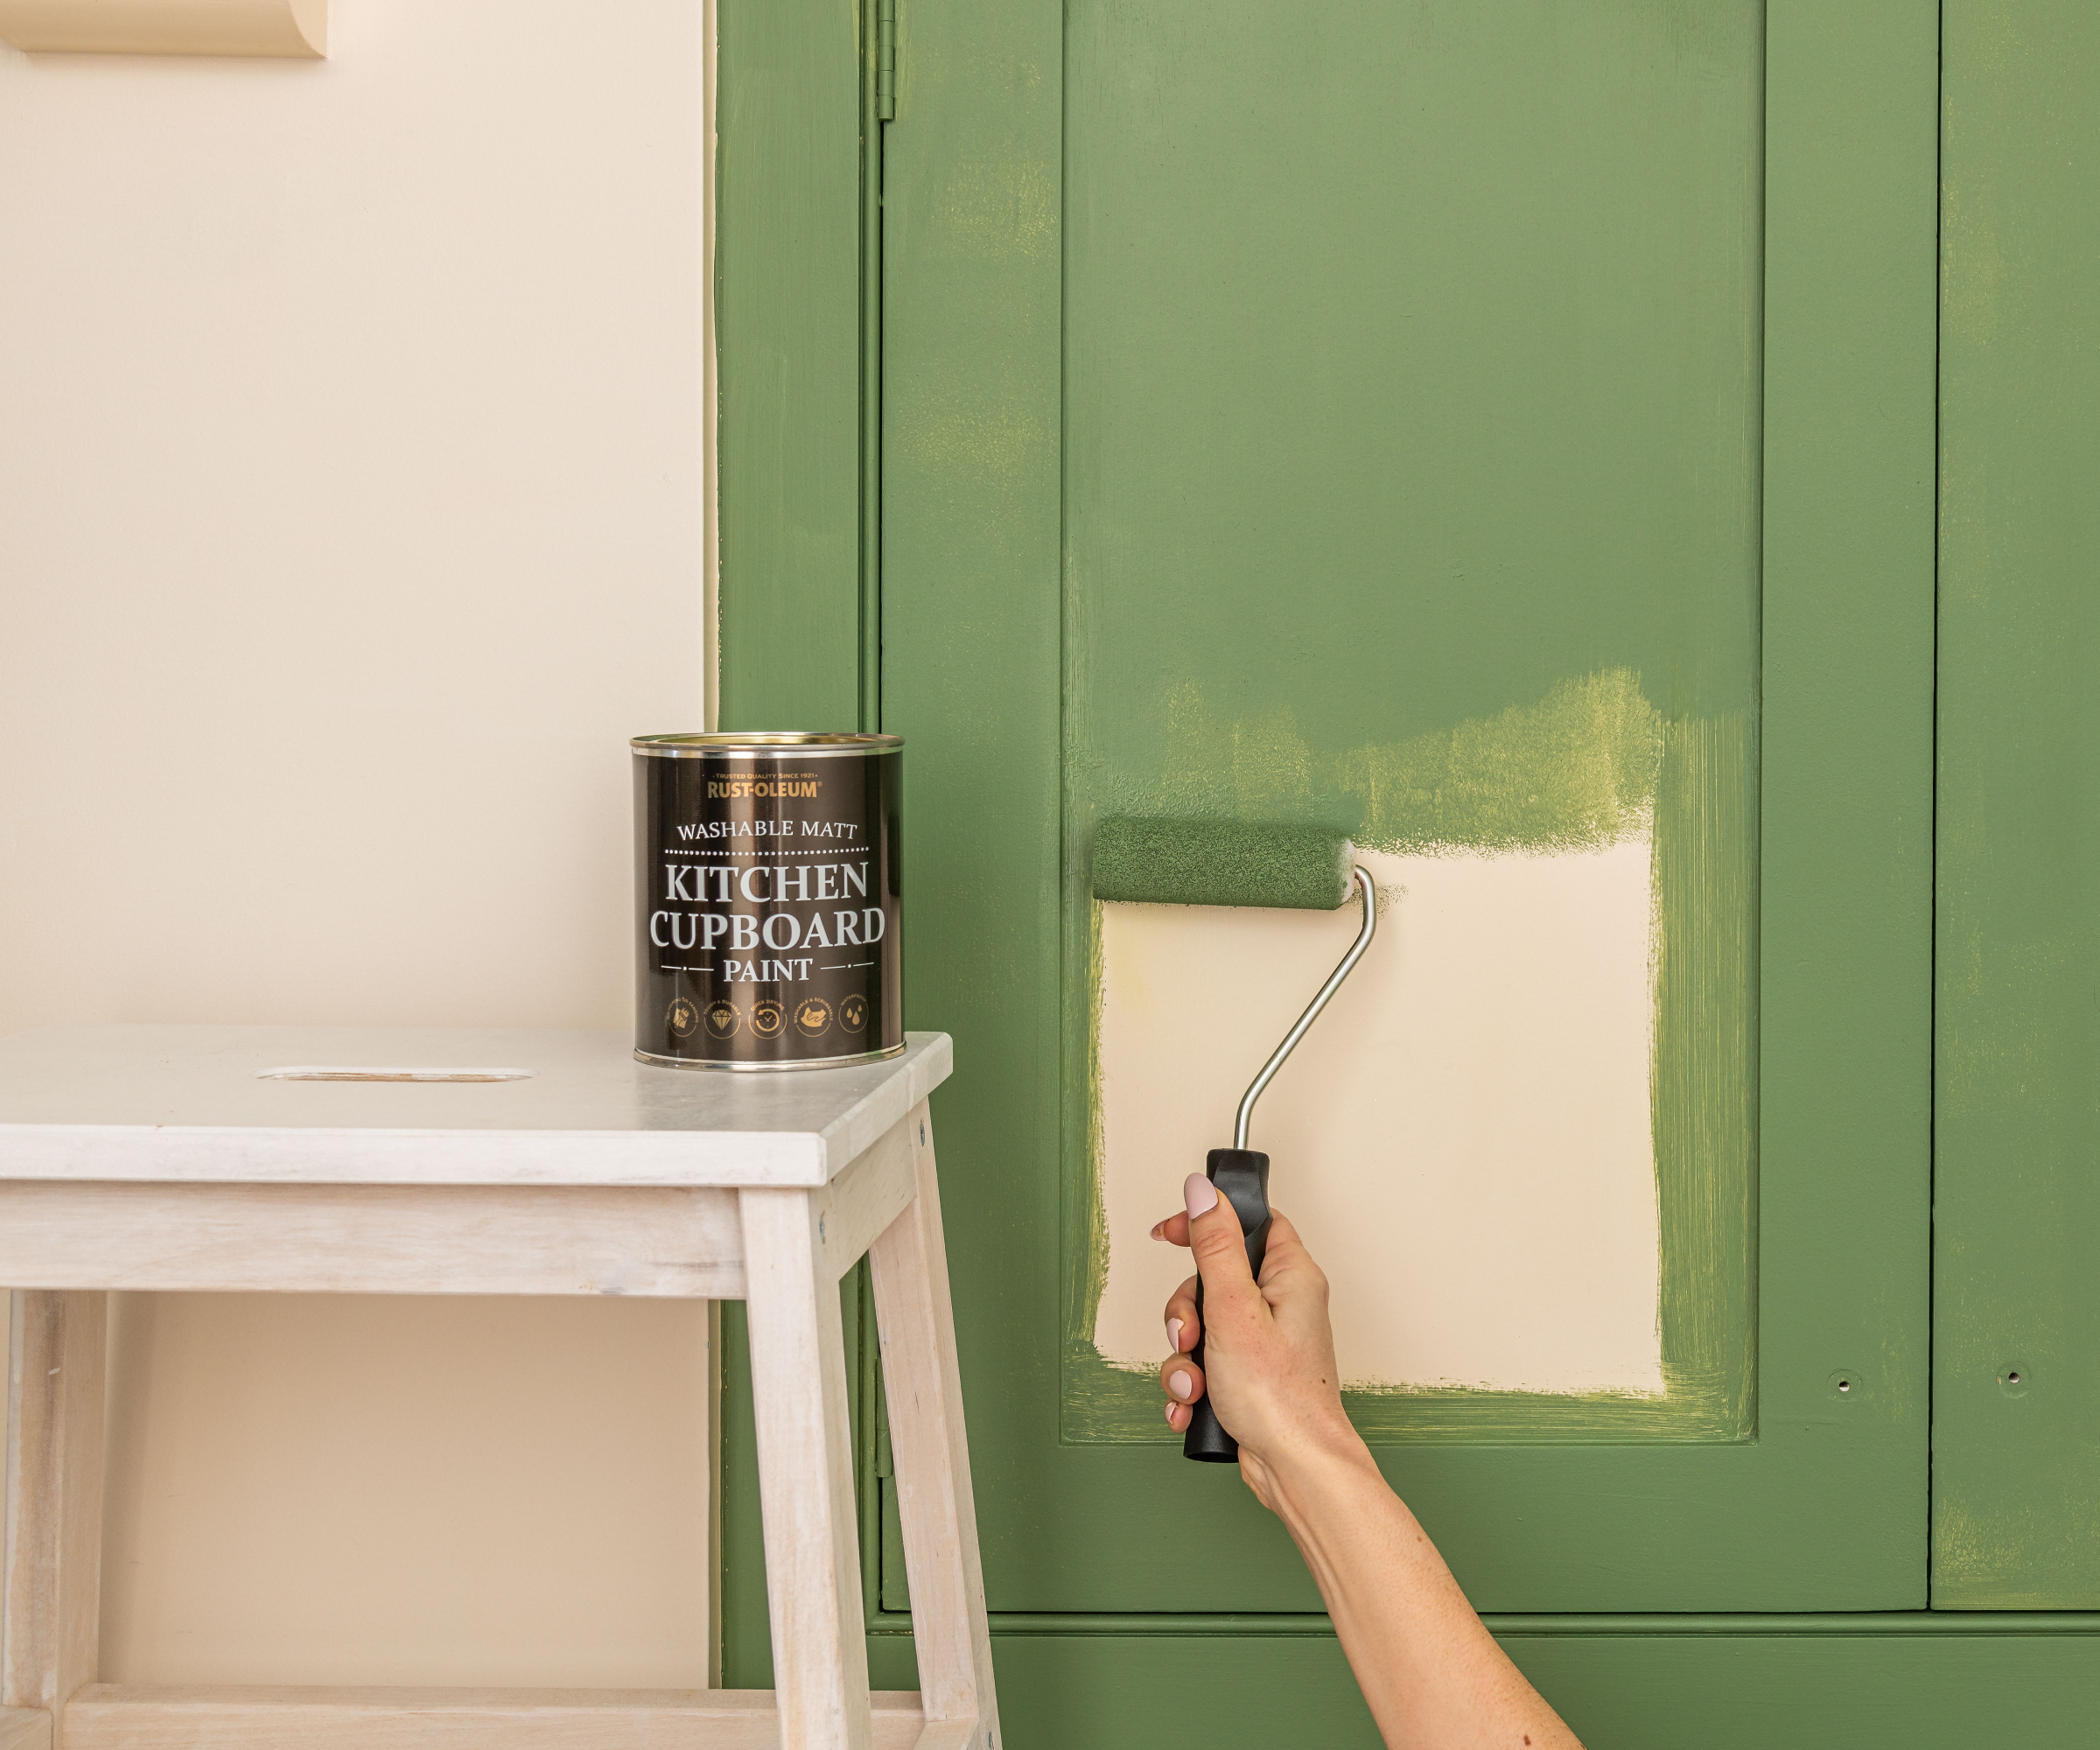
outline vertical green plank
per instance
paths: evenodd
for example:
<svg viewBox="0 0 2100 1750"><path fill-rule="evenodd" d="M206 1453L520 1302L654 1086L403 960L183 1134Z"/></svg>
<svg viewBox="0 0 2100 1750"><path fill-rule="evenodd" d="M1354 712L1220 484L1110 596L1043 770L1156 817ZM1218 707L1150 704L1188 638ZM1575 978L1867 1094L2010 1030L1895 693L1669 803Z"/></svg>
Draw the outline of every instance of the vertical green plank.
<svg viewBox="0 0 2100 1750"><path fill-rule="evenodd" d="M1798 1486L1802 1504L1833 1501L1847 1443L1869 1443L1876 1455L1846 1513L1873 1516L1882 1530L1873 1587L1864 1550L1828 1586L1832 1600L1913 1608L1925 1602L1929 1269L1934 434L1937 40L1935 0L1881 0L1843 6L1774 0L1768 10L1766 377L1760 1007L1760 1440L1787 1444L1808 1460Z"/></svg>
<svg viewBox="0 0 2100 1750"><path fill-rule="evenodd" d="M1943 122L1940 738L1939 1086L1936 1243L1934 1589L1936 1607L2060 1607L2100 1606L2100 10L2086 0L1947 0Z"/></svg>
<svg viewBox="0 0 2100 1750"><path fill-rule="evenodd" d="M727 1302L721 1308L721 1400L719 1409L718 1484L721 1501L720 1642L723 1684L731 1688L771 1688L773 1673L762 1527L758 1504L758 1480L746 1310L743 1302Z"/></svg>
<svg viewBox="0 0 2100 1750"><path fill-rule="evenodd" d="M862 586L861 81L854 0L724 0L719 10L718 90L721 724L726 728L836 730L859 726L861 708Z"/></svg>
<svg viewBox="0 0 2100 1750"><path fill-rule="evenodd" d="M907 1025L954 1034L956 1073L932 1100L960 1358L987 1576L995 1598L1085 1530L1043 1495L1039 1466L1056 1450L1057 1283L1043 1258L1058 1229L1060 270L1061 11L1055 0L900 0L896 116L884 143L883 726L907 738L906 993Z"/></svg>
<svg viewBox="0 0 2100 1750"><path fill-rule="evenodd" d="M869 188L878 170L864 149L865 25L854 0L724 0L718 13L717 256L721 556L719 652L723 728L837 729L872 725L878 581L873 572L873 328L862 261L880 218ZM770 1688L772 1663L745 1307L723 1306L719 1471L722 1502L722 1670L729 1687ZM842 1286L850 1362L860 1330L858 1274Z"/></svg>

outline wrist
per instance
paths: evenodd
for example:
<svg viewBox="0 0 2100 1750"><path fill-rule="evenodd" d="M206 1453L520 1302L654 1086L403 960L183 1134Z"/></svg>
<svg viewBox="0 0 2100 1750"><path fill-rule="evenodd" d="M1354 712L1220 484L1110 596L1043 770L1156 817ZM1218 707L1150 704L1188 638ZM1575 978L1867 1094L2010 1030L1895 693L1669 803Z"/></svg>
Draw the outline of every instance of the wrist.
<svg viewBox="0 0 2100 1750"><path fill-rule="evenodd" d="M1305 1534L1313 1533L1330 1507L1342 1506L1367 1484L1382 1491L1387 1488L1366 1443L1346 1418L1338 1414L1330 1423L1297 1432L1290 1441L1272 1455L1265 1455L1277 1496L1276 1511L1302 1544Z"/></svg>

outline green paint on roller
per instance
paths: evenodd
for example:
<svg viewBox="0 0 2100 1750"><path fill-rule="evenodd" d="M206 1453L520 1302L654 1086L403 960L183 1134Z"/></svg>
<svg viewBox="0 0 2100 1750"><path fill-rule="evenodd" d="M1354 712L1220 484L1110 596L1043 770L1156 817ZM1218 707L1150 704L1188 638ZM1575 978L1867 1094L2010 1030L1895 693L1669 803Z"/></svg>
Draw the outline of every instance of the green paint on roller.
<svg viewBox="0 0 2100 1750"><path fill-rule="evenodd" d="M1096 832L1092 879L1093 892L1100 900L1154 903L1331 910L1343 904L1350 892L1352 857L1348 840L1339 831L1299 824L1117 817L1102 821Z"/></svg>

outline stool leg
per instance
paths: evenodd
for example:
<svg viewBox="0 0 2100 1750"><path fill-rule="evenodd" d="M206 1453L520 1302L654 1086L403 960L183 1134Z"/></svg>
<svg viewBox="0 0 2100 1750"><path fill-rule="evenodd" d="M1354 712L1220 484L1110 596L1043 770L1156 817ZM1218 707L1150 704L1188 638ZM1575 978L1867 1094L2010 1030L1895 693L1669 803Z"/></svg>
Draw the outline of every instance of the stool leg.
<svg viewBox="0 0 2100 1750"><path fill-rule="evenodd" d="M0 1575L0 1707L46 1710L52 1717L54 1750L65 1743L63 1709L75 1690L97 1680L103 1468L103 1401L107 1298L102 1292L14 1292L10 1309L6 1430L4 1564Z"/></svg>
<svg viewBox="0 0 2100 1750"><path fill-rule="evenodd" d="M954 1743L998 1750L998 1722L928 1106L922 1101L907 1117L918 1186L914 1200L878 1240L870 1253L921 1696L929 1730L935 1721L975 1721L975 1730Z"/></svg>
<svg viewBox="0 0 2100 1750"><path fill-rule="evenodd" d="M770 1618L782 1750L872 1750L872 1724L840 1304L836 1282L822 1265L808 1192L756 1188L739 1192L747 1282L747 1312Z"/></svg>

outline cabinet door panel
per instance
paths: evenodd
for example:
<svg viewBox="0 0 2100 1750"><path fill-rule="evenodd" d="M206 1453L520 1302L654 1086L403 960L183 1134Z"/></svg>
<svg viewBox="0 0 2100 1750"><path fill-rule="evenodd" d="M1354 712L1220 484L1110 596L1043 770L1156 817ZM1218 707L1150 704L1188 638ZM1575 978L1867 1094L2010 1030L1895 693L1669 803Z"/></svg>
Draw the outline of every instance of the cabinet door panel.
<svg viewBox="0 0 2100 1750"><path fill-rule="evenodd" d="M1365 963L1260 1109L1278 1197L1334 1278L1340 1364L1365 1432L1391 1438L1744 1439L1755 1431L1753 1307L1762 24L1754 0L1674 11L1541 0L1454 15L1392 4L1125 6L1068 7L1065 281L1067 1260L1065 1438L1172 1443L1145 1367L1161 1354L1158 1310L1184 1270L1144 1236L1228 1126L1238 1094L1352 934L1353 921L1090 906L1087 853L1099 817L1129 812L1346 826L1384 893L1385 926Z"/></svg>
<svg viewBox="0 0 2100 1750"><path fill-rule="evenodd" d="M1655 1343L1628 1348L1627 1319L1547 1366L1519 1320L1499 1353L1429 1330L1419 1298L1366 1349L1358 1418L1480 1607L1549 1611L1914 1607L1924 1602L1936 13L1916 0L1859 5L1124 6L913 0L886 155L882 724L911 743L907 988L913 1023L956 1033L958 1074L935 1102L989 1590L996 1612L1306 1610L1318 1602L1286 1538L1229 1475L1182 1461L1117 1342L1142 1344L1142 1293L1110 1304L1133 1210L1196 1163L1131 1147L1158 1185L1121 1197L1115 1058L1096 1054L1122 999L1085 874L1093 821L1111 809L1333 821L1389 858L1399 970L1362 998L1402 1005L1438 942L1489 951L1546 902L1474 903L1497 877L1626 852L1655 902L1650 1080L1604 1091L1648 1104ZM1490 1270L1502 1237L1533 1273L1565 1264L1528 1204L1545 1194L1507 1136L1480 1157L1512 1189L1508 1233L1484 1237L1447 1198L1463 1164L1395 1144L1393 1184L1334 1147L1322 1106L1378 1093L1386 1009L1336 1010L1278 1087L1278 1200L1318 1208L1340 1251L1351 1187L1387 1195L1395 1257ZM1177 980L1166 936L1138 947L1166 971L1134 1138L1222 1124L1186 1018L1233 988ZM1246 988L1272 1006L1320 974L1318 917ZM1622 1257L1590 1279L1569 1267L1565 1323L1641 1284ZM1529 1096L1492 1031L1475 1057L1502 1068L1479 1111ZM1538 1053L1583 1046L1578 1004L1526 1038ZM1410 938L1455 871L1448 930ZM1544 1007L1521 960L1504 1009Z"/></svg>

